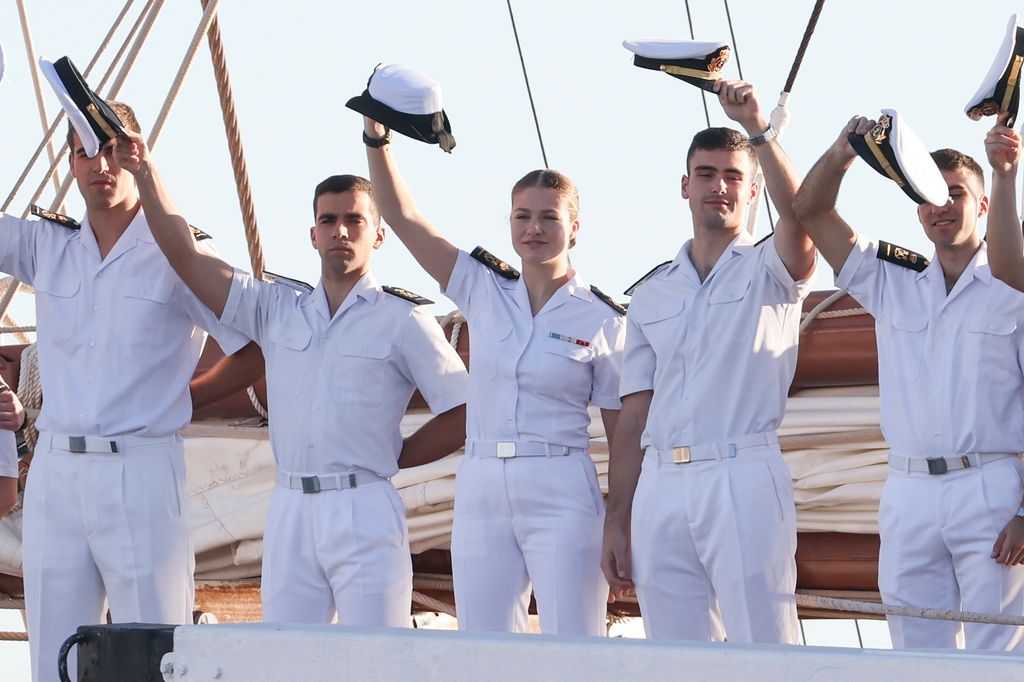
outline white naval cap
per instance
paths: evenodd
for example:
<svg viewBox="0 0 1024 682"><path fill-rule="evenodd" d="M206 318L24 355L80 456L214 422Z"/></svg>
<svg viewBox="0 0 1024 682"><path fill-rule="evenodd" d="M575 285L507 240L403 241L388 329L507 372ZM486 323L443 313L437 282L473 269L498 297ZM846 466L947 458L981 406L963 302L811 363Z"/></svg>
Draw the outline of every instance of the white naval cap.
<svg viewBox="0 0 1024 682"><path fill-rule="evenodd" d="M95 156L101 147L111 139L120 136L127 136L122 123L117 115L102 98L92 91L69 58L65 56L53 62L42 56L38 59L40 68L56 95L61 106L67 115L89 158Z"/></svg>
<svg viewBox="0 0 1024 682"><path fill-rule="evenodd" d="M883 109L876 125L864 135L849 134L848 139L855 150L872 168L897 183L906 194L918 204L927 203L939 206L946 204L949 199L947 184L941 172L923 143L898 113L891 109Z"/></svg>
<svg viewBox="0 0 1024 682"><path fill-rule="evenodd" d="M1010 16L1003 41L989 71L978 90L965 107L965 113L974 120L1008 111L1010 115L1009 125L1012 126L1018 111L1020 96L1019 92L1022 67L1024 63L1024 30L1019 23L1017 13Z"/></svg>
<svg viewBox="0 0 1024 682"><path fill-rule="evenodd" d="M720 77L720 73L732 54L728 43L695 41L635 39L622 41L623 46L634 54L634 65L642 68L661 71L709 91Z"/></svg>
<svg viewBox="0 0 1024 682"><path fill-rule="evenodd" d="M368 81L367 87L362 94L349 100L346 106L408 137L431 144L437 144L448 153L455 145L449 119L443 109L442 87L433 79L424 73L409 67L397 64L377 65Z"/></svg>

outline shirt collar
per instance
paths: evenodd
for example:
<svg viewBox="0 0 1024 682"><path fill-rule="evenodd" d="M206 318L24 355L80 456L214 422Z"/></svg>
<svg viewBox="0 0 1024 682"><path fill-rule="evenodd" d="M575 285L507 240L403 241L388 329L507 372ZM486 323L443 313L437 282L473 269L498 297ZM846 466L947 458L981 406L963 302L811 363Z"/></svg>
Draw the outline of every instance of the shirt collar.
<svg viewBox="0 0 1024 682"><path fill-rule="evenodd" d="M993 277L989 265L987 254L987 243L982 241L981 245L961 276L962 280L966 278L976 279L986 285L991 284ZM927 267L916 275L915 280L919 280L923 277L929 277L945 289L945 277L937 253L933 253L932 259Z"/></svg>
<svg viewBox="0 0 1024 682"><path fill-rule="evenodd" d="M722 264L731 259L733 255L741 255L754 245L753 236L743 228L724 250L712 269L707 279L720 268ZM691 244L694 240L692 238L685 241L665 273L670 274L680 266L684 272L690 272L696 278L696 271L689 254Z"/></svg>
<svg viewBox="0 0 1024 682"><path fill-rule="evenodd" d="M375 304L383 292L371 270L367 271L355 284L335 313L335 317L362 300L371 305ZM302 305L307 306L312 304L325 319L330 319L326 292L321 278L314 290L304 297Z"/></svg>

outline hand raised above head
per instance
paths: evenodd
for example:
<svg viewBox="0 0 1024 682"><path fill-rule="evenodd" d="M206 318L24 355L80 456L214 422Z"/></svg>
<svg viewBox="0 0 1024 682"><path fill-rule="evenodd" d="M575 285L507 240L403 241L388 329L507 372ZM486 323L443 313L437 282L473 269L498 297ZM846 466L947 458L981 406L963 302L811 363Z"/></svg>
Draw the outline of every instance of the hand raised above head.
<svg viewBox="0 0 1024 682"><path fill-rule="evenodd" d="M720 102L727 116L738 123L751 135L761 134L768 125L768 121L762 112L760 102L753 84L740 80L719 80L713 85L713 90L718 96Z"/></svg>
<svg viewBox="0 0 1024 682"><path fill-rule="evenodd" d="M128 136L114 138L112 142L114 159L121 167L138 177L148 174L151 157L145 141L141 135L132 131L126 131Z"/></svg>
<svg viewBox="0 0 1024 682"><path fill-rule="evenodd" d="M985 148L988 161L995 172L1003 173L1015 170L1019 163L1021 155L1021 136L1017 131L1007 125L1010 113L1004 112L998 115L996 124L987 132L985 139Z"/></svg>
<svg viewBox="0 0 1024 682"><path fill-rule="evenodd" d="M841 158L851 160L859 156L849 141L849 135L853 134L861 136L866 134L870 131L877 125L877 121L860 115L855 115L842 129L838 137L830 149L830 153L837 155Z"/></svg>

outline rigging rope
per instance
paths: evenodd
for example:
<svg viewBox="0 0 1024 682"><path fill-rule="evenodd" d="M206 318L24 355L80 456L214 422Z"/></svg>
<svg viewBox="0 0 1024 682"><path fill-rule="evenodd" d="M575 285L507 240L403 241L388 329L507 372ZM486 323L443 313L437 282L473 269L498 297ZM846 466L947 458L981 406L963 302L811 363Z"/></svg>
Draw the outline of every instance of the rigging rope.
<svg viewBox="0 0 1024 682"><path fill-rule="evenodd" d="M255 210L229 76L227 64L220 32L218 18L214 17L207 34L220 102L236 185L253 275L258 279L262 277L264 270L264 257L261 245ZM201 0L204 11L211 0Z"/></svg>
<svg viewBox="0 0 1024 682"><path fill-rule="evenodd" d="M790 93L801 65L810 40L814 32L824 4L825 0L816 0L812 13L806 28L788 77L783 90L786 93Z"/></svg>
<svg viewBox="0 0 1024 682"><path fill-rule="evenodd" d="M515 21L511 0L507 0L507 4L512 28L518 52L525 83L538 137L538 140L545 168L550 168L546 154L536 109L521 45Z"/></svg>
<svg viewBox="0 0 1024 682"><path fill-rule="evenodd" d="M26 51L41 125L44 135L48 127L47 123L49 119L41 85L38 65L26 8L23 0L17 0L17 3ZM47 151L51 164L55 159L55 151L51 139L47 144ZM55 189L59 189L59 181L55 176L53 180Z"/></svg>
<svg viewBox="0 0 1024 682"><path fill-rule="evenodd" d="M685 5L691 40L695 40L695 36L689 2L689 0L685 0ZM701 88L701 95L706 122L706 127L710 128L711 126L709 111L706 98L706 92Z"/></svg>

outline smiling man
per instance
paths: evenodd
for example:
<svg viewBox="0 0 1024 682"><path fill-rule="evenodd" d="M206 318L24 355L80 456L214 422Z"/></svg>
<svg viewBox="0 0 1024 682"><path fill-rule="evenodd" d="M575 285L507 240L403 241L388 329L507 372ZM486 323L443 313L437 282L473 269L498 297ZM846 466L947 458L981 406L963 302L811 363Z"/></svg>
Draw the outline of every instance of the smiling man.
<svg viewBox="0 0 1024 682"><path fill-rule="evenodd" d="M849 141L873 137L877 144L894 120L887 114L877 121L855 116L803 181L794 209L837 276L836 285L847 290L876 318L882 431L890 447L890 467L879 508L880 537L879 586L885 604L1024 616L1024 511L1021 480L1024 439L1024 296L993 277L988 262L988 250L978 231L979 221L990 210L981 167L971 158L950 148L931 153L940 193L931 192L936 203L949 194L943 205L920 202L916 215L935 251L933 259L858 234L837 214L836 201L842 180L857 155ZM1024 627L892 617L888 620L894 646L1024 650ZM919 158L909 159L905 186L925 186L920 172L928 166L928 154L922 150ZM1012 189L1002 197L1010 205L1001 213L1013 223L1002 227L1019 231Z"/></svg>
<svg viewBox="0 0 1024 682"><path fill-rule="evenodd" d="M636 589L648 637L745 642L798 642L794 593L796 530L791 478L780 454L776 433L795 369L800 309L815 262L814 248L789 208L798 185L796 173L775 138L752 86L740 81L719 81L713 86L726 113L753 137L728 128L711 128L696 134L688 152L681 196L689 202L694 234L672 261L656 268L637 284L629 310L621 392L623 407L611 446L610 494L606 521L603 566L614 598ZM743 227L748 208L758 197L758 162L780 216L774 235L756 244Z"/></svg>
<svg viewBox="0 0 1024 682"><path fill-rule="evenodd" d="M133 177L113 159L113 143L108 141L90 158L77 132L69 127L71 170L87 209L82 222L34 207L33 221L0 214L0 269L35 287L39 371L45 398L36 424L40 433L24 497L23 556L27 617L33 679L56 680L58 646L81 625L101 622L107 601L114 622L190 623L193 603L193 552L188 516L183 442L176 433L188 423L193 412L188 387L206 337L196 326L210 330L228 355L249 343L246 337L219 324L213 314L182 284L154 242ZM127 129L140 130L131 108L113 101L109 106Z"/></svg>
<svg viewBox="0 0 1024 682"><path fill-rule="evenodd" d="M389 479L401 468L433 461L459 448L465 440L466 369L436 322L420 305L430 302L402 289L379 285L370 270L371 256L384 243L385 233L368 179L352 175L329 176L315 188L313 204L315 222L308 235L322 265L319 286L298 295L289 287L264 282L200 251L185 221L177 212L139 135L118 141L117 159L135 175L157 242L178 274L224 322L250 336L261 345L266 361L271 441L278 469L266 525L261 588L264 620L274 622L330 623L336 612L340 624L401 627L410 625L412 575L404 504ZM403 441L399 425L416 387L437 416Z"/></svg>

